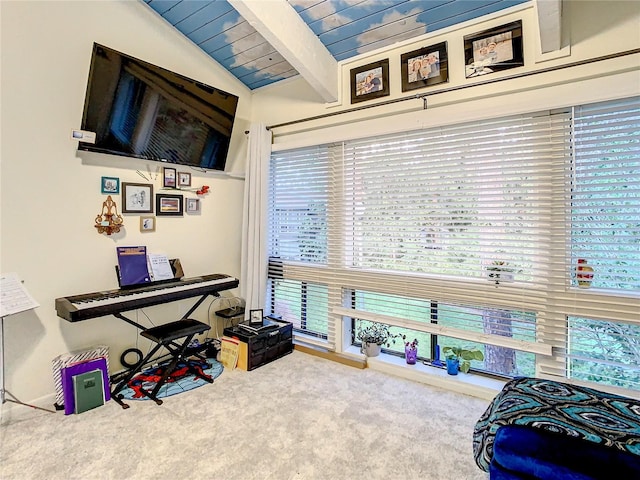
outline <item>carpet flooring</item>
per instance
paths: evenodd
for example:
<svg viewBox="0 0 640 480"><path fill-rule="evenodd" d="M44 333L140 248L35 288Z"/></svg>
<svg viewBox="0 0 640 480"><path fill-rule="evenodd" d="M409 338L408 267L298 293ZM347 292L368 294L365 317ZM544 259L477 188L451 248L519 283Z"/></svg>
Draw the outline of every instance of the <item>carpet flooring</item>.
<svg viewBox="0 0 640 480"><path fill-rule="evenodd" d="M488 406L488 401L439 389L369 369L361 370L295 351L289 355L250 372L225 369L214 383L166 398L160 407L153 402L128 401L130 408L125 410L113 401L78 415L53 414L26 408L28 415L3 414L0 432L0 478L4 480L183 479L351 479L479 480L488 478L474 463L472 449L473 425Z"/></svg>

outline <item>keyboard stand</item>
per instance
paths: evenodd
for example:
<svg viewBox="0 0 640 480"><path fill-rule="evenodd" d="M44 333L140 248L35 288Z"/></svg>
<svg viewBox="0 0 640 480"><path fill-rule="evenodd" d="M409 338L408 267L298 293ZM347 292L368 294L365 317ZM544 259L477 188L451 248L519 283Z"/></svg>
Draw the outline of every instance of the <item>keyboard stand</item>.
<svg viewBox="0 0 640 480"><path fill-rule="evenodd" d="M158 344L151 351L133 367L124 373L120 373L109 378L113 382L115 377L121 379L111 393L112 398L125 409L130 407L122 401L122 396L118 393L123 390L131 379L153 360L153 357L161 347L165 347L173 358L166 370L167 374L165 378L157 384L153 392L149 393L141 388L141 392L153 399L159 405L163 403L156 396L160 386L164 383L177 363L187 350L189 344L194 336L210 329L209 325L198 322L199 326L191 326L197 330L192 334L190 328L186 329L188 336L181 344L175 341L186 336L184 326L181 322L197 322L188 318L204 301L209 295L220 297L219 293L213 292L202 295L186 313L177 321L153 327L149 329L119 312L112 313L113 316L126 322L140 330L142 335ZM198 377L208 381L211 377L206 376L202 377L197 371L188 366L189 371ZM203 360L207 360L197 353L193 355Z"/></svg>
<svg viewBox="0 0 640 480"><path fill-rule="evenodd" d="M189 372L209 383L213 383L212 377L201 372L191 366L186 358L187 349L194 336L208 331L211 326L195 320L187 318L150 328L142 331L141 335L156 343L156 345L118 384L112 391L112 398L125 409L130 407L122 401L123 397L120 393L134 376L140 372L145 364L163 347L169 351L172 359L166 367L162 375L151 392L140 386L140 392L154 401L160 406L163 402L157 396L160 389L168 380L178 365L180 361L184 361ZM181 339L181 343L176 342Z"/></svg>
<svg viewBox="0 0 640 480"><path fill-rule="evenodd" d="M207 296L211 295L215 297L220 297L220 293L215 292L202 295L196 302L183 316L180 320L186 319L203 303ZM133 326L142 331L146 329L146 327L135 321L125 316L121 312L116 312L111 314Z"/></svg>

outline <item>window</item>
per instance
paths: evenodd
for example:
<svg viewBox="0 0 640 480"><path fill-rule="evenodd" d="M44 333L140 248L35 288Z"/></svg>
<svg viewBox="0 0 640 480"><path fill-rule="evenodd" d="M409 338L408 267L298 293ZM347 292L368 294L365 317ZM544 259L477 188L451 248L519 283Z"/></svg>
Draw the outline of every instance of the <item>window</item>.
<svg viewBox="0 0 640 480"><path fill-rule="evenodd" d="M270 305L271 311L277 313L284 320L292 323L294 328L298 333L302 333L326 340L328 336L328 309L327 290L326 286L311 283L275 278L270 278L268 284L270 292Z"/></svg>
<svg viewBox="0 0 640 480"><path fill-rule="evenodd" d="M640 98L631 99L406 132L274 153L272 157L268 251L278 265L269 276L272 307L294 317L297 332L326 341L329 348L341 348L354 341L353 330L360 322L377 321L390 325L393 332L420 339L419 354L424 359L434 358L436 346L476 346L485 352L486 361L473 363L472 368L502 375L533 375L620 388L640 388L630 369L638 367L637 345L640 332ZM590 289L577 288L574 269L580 257L594 267L595 279ZM402 344L390 345L388 352L402 354Z"/></svg>
<svg viewBox="0 0 640 480"><path fill-rule="evenodd" d="M472 368L494 374L511 376L518 375L534 376L535 372L535 355L530 352L523 352L511 347L471 341L476 336L494 335L524 342L534 342L536 337L535 326L535 315L529 312L521 312L491 308L484 308L381 294L370 292L356 291L351 293L353 309L407 320L437 328L430 331L422 331L399 326L392 327L389 333L406 335L408 342L417 338L419 356L427 361L441 356L442 348L448 346L471 348L475 347L482 351L485 357L484 361L472 361ZM391 353L404 354L404 343L396 341L385 348ZM435 333L440 330L444 332L456 330L466 338L457 338ZM354 332L363 320L356 320ZM445 327L453 330L439 329Z"/></svg>
<svg viewBox="0 0 640 480"><path fill-rule="evenodd" d="M571 244L573 265L579 258L586 259L595 272L592 288L620 291L640 291L640 104L636 101L622 101L602 103L576 108L575 119L575 150L571 194Z"/></svg>
<svg viewBox="0 0 640 480"><path fill-rule="evenodd" d="M609 321L575 317L568 317L569 342L567 364L568 377L585 381L640 390L640 329L640 325L635 325Z"/></svg>
<svg viewBox="0 0 640 480"><path fill-rule="evenodd" d="M503 266L502 281L535 281L537 272L546 271L546 254L549 243L548 230L543 228L549 216L548 205L551 194L550 172L554 167L554 160L569 155L569 119L567 114L541 114L496 120L478 125L467 124L345 143L345 198L348 228L346 236L348 265L356 268L423 273L478 279L486 278L492 267Z"/></svg>
<svg viewBox="0 0 640 480"><path fill-rule="evenodd" d="M271 162L269 201L270 205L268 226L270 255L286 260L322 264L327 263L327 212L329 180L328 147L318 147L274 155Z"/></svg>

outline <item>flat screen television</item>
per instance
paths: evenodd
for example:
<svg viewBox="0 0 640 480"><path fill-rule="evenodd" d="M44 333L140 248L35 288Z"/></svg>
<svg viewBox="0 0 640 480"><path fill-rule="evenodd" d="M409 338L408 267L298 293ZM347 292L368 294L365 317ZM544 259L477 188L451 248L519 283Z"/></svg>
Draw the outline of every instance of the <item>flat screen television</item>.
<svg viewBox="0 0 640 480"><path fill-rule="evenodd" d="M118 155L224 171L238 100L237 96L98 44L94 44L86 93L81 129L95 133L95 143L79 142L78 150Z"/></svg>

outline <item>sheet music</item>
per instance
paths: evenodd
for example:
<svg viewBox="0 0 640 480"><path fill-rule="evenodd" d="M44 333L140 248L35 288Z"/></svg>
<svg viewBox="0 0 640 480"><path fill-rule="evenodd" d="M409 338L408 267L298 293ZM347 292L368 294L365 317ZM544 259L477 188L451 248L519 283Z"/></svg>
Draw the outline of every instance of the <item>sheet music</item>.
<svg viewBox="0 0 640 480"><path fill-rule="evenodd" d="M165 280L169 280L174 278L174 274L171 268L170 263L166 255L158 254L154 254L148 253L147 258L150 268L151 273L154 281Z"/></svg>
<svg viewBox="0 0 640 480"><path fill-rule="evenodd" d="M32 309L40 306L31 296L21 282L16 273L3 274L0 278L0 316L3 317Z"/></svg>

